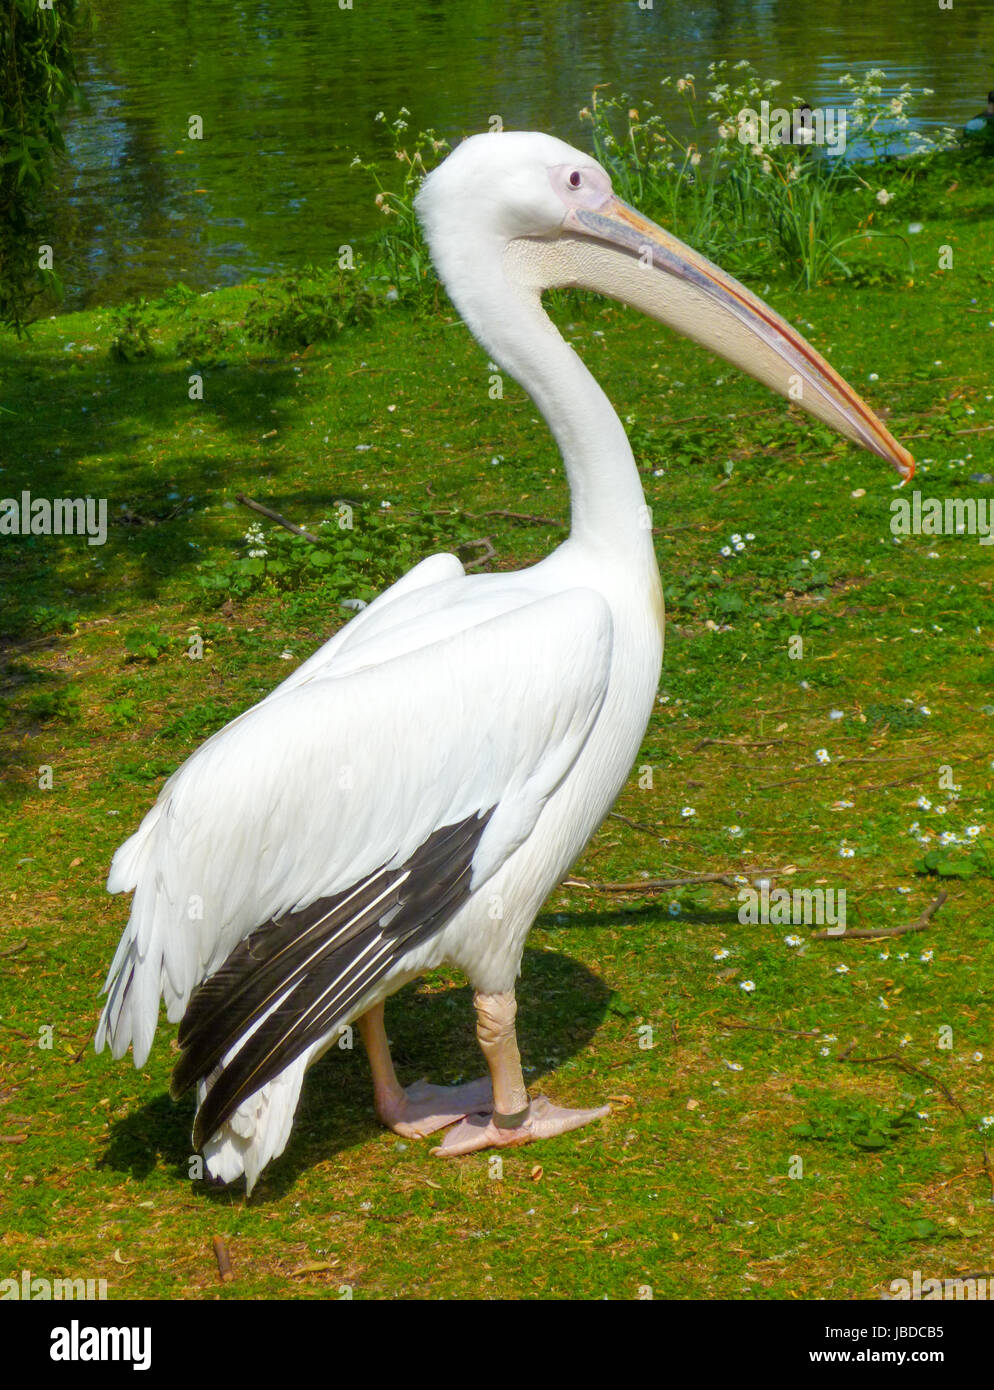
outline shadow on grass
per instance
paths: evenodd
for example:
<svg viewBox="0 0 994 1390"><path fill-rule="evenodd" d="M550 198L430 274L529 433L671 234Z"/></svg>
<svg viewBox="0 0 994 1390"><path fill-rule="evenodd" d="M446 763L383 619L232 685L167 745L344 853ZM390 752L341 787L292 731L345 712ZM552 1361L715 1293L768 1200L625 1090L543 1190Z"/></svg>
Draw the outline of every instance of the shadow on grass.
<svg viewBox="0 0 994 1390"><path fill-rule="evenodd" d="M357 1035L354 1050L331 1049L308 1071L287 1151L261 1174L253 1200L278 1200L292 1189L300 1175L318 1164L339 1157L383 1131L374 1111L369 1067ZM518 1037L531 1086L549 1070L542 1064L551 1054L561 1061L579 1053L590 1041L605 1017L611 990L582 964L559 953L527 949L518 990ZM468 985L431 993L414 982L388 1001L386 1019L395 1064L402 1085L424 1076L441 1085L474 1078L484 1070L475 1035L472 990ZM193 1104L190 1095L177 1104L162 1093L112 1127L111 1137L97 1165L142 1180L161 1162L180 1180L189 1180L192 1160L191 1139ZM231 1197L244 1194L241 1181L228 1187L197 1181L195 1190L205 1199L230 1204Z"/></svg>

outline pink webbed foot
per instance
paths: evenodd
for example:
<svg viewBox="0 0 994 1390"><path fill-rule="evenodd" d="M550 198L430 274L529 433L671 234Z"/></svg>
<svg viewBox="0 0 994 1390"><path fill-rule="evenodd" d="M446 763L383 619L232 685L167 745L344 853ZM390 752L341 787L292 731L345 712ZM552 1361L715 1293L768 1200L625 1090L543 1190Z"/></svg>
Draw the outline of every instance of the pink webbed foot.
<svg viewBox="0 0 994 1390"><path fill-rule="evenodd" d="M431 1153L447 1157L458 1156L487 1148L517 1146L568 1132L610 1114L610 1106L605 1106L594 1109L571 1109L555 1106L545 1096L539 1096L530 1102L527 1116L522 1124L514 1128L502 1128L494 1123L492 1116L469 1115L449 1131L440 1145L432 1149Z"/></svg>
<svg viewBox="0 0 994 1390"><path fill-rule="evenodd" d="M450 1087L432 1085L423 1079L406 1088L399 1100L387 1099L377 1104L378 1114L383 1123L397 1133L410 1138L420 1138L454 1124L465 1117L489 1114L493 1108L492 1084L488 1076L463 1085Z"/></svg>

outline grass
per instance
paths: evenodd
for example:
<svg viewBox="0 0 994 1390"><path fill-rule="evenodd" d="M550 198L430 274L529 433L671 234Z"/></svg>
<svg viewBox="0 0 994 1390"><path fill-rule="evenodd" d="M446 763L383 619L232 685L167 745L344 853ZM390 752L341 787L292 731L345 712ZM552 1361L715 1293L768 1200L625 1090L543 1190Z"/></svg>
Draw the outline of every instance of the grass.
<svg viewBox="0 0 994 1390"><path fill-rule="evenodd" d="M509 380L493 402L485 357L451 316L413 317L397 305L365 328L338 315L334 340L298 350L259 345L242 332L260 292L251 286L192 301L181 293L136 310L148 331L101 310L43 322L24 345L0 339L5 495L106 496L112 522L104 548L73 538L3 538L6 573L0 1002L0 1275L106 1277L111 1298L438 1297L877 1298L894 1278L988 1269L994 1193L981 1119L994 1113L990 854L994 845L994 657L991 553L970 537L890 537L893 474L699 350L611 304L556 298L555 313L628 422L654 514L669 612L660 698L629 785L574 872L593 885L658 876L775 868L779 883L847 889L851 927L913 922L946 885L950 895L925 931L885 940L813 941L811 929L741 926L735 889L719 884L658 894L560 887L528 938L519 997L521 1046L531 1085L571 1104L612 1100L612 1118L577 1135L505 1154L499 1178L487 1153L447 1163L377 1127L363 1051L333 1051L309 1075L288 1153L265 1172L252 1198L191 1179L191 1104L167 1098L176 1029L164 1024L142 1073L91 1052L100 986L129 907L102 890L110 858L173 769L210 733L265 693L348 617L342 598L369 596L425 553L490 537L499 570L532 564L563 536L563 528L494 514L566 518L562 468L532 402ZM930 496L992 495L968 475L994 473L991 359L994 283L981 232L994 210L994 178L977 164L915 240L919 272L909 284L898 248L876 245L881 283L769 294L924 460L914 485ZM479 1073L466 981L438 971L390 1001L387 1018L401 1077L450 1081ZM945 830L965 841L970 824L982 832L940 862L976 860L972 877L916 871ZM280 533L234 500L241 491L319 535L316 547ZM219 1285L212 1236L229 1243L235 1279ZM955 270L935 271L941 245L953 246ZM750 534L743 551L721 556L732 535Z"/></svg>

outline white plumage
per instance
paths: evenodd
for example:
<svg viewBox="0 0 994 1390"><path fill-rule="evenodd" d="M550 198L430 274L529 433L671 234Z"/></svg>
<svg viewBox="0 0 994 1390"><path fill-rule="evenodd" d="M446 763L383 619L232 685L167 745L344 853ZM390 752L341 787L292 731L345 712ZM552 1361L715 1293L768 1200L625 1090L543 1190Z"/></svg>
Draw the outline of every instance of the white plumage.
<svg viewBox="0 0 994 1390"><path fill-rule="evenodd" d="M648 511L626 435L604 394L543 313L538 294L545 284L590 283L668 320L786 393L791 370L811 381L808 409L908 471L910 460L856 396L798 336L736 283L613 197L606 174L592 160L546 135L500 134L467 140L427 181L418 202L436 264L457 307L488 352L532 392L563 450L574 505L571 535L551 556L525 572L467 576L451 554L427 558L369 605L265 699L214 735L169 779L138 830L115 854L107 888L134 894L131 916L110 970L96 1045L144 1064L154 1037L160 997L181 1029L180 1084L197 1080L200 1138L215 1177L254 1179L287 1143L306 1068L354 1018L363 1026L381 1115L402 1133L425 1133L468 1115L441 1147L451 1154L563 1132L601 1113L558 1110L525 1094L513 1029L513 991L526 935L538 910L611 806L632 766L652 707L662 656L662 600ZM478 1026L495 1094L399 1092L387 1054L380 1002L409 979L446 960L463 969L477 992Z"/></svg>

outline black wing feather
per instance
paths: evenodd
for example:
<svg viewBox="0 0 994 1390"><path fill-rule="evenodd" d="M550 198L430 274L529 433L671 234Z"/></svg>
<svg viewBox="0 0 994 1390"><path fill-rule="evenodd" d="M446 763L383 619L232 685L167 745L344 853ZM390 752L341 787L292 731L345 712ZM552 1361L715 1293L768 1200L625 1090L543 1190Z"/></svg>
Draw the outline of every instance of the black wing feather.
<svg viewBox="0 0 994 1390"><path fill-rule="evenodd" d="M402 867L380 869L350 888L261 925L233 950L216 972L201 983L192 996L177 1035L182 1053L173 1073L171 1092L177 1097L199 1078L210 1076L220 1066L223 1056L256 1025L254 1032L213 1079L194 1123L194 1143L198 1147L228 1119L241 1102L279 1074L311 1045L347 1019L353 1004L407 952L439 930L468 898L473 855L494 808L434 832Z"/></svg>

